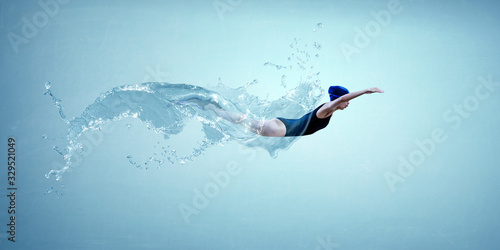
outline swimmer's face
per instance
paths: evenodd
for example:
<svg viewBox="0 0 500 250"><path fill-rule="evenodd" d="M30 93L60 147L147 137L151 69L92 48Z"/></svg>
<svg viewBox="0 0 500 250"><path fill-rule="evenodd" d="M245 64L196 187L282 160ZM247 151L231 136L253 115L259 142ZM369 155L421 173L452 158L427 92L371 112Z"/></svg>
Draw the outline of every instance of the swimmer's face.
<svg viewBox="0 0 500 250"><path fill-rule="evenodd" d="M343 102L339 105L339 109L342 110L343 110L348 107L349 103L349 101L345 102Z"/></svg>

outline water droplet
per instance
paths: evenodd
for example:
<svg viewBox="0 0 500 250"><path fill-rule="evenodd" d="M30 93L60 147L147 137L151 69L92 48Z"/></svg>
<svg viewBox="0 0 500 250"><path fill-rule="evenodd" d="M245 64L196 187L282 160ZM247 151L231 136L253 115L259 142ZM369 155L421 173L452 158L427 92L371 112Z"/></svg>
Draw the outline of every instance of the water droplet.
<svg viewBox="0 0 500 250"><path fill-rule="evenodd" d="M322 23L318 23L317 26L318 29L320 29L324 26L323 25Z"/></svg>
<svg viewBox="0 0 500 250"><path fill-rule="evenodd" d="M132 158L133 158L130 154L126 156L128 157L127 158L130 164L132 165L136 165L137 164L135 161L134 162Z"/></svg>
<svg viewBox="0 0 500 250"><path fill-rule="evenodd" d="M56 152L62 156L64 156L64 155L61 151L58 146L54 146L53 148Z"/></svg>
<svg viewBox="0 0 500 250"><path fill-rule="evenodd" d="M50 82L46 82L45 84L45 88L48 90L51 86L51 83Z"/></svg>
<svg viewBox="0 0 500 250"><path fill-rule="evenodd" d="M45 134L43 134L42 137L43 139L47 139L47 135Z"/></svg>
<svg viewBox="0 0 500 250"><path fill-rule="evenodd" d="M286 84L285 79L286 81L286 75L282 75L281 80L281 86L285 88L286 88Z"/></svg>

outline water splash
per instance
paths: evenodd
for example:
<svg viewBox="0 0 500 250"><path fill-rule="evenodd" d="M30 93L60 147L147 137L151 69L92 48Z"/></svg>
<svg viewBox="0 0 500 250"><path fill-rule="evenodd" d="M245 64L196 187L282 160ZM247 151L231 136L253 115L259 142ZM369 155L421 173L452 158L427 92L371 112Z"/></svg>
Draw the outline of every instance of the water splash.
<svg viewBox="0 0 500 250"><path fill-rule="evenodd" d="M286 88L286 80L285 82L286 78L286 75L282 75L281 80L281 86L285 88Z"/></svg>
<svg viewBox="0 0 500 250"><path fill-rule="evenodd" d="M266 62L265 64L264 62L264 66L269 66L274 67L278 70L282 69L286 69L288 67L284 66L275 64L270 62Z"/></svg>
<svg viewBox="0 0 500 250"><path fill-rule="evenodd" d="M261 99L247 92L248 87L258 84L257 79L238 88L231 88L224 85L220 78L217 86L208 88L187 84L174 84L163 82L150 82L116 87L102 94L77 117L67 119L63 111L62 101L54 96L50 89L51 85L48 81L45 85L47 91L43 94L50 96L62 119L68 126L67 137L67 145L62 148L54 146L54 150L63 157L66 163L61 169L51 170L45 177L53 176L59 181L62 177L63 173L71 167L72 163L79 161L84 154L80 138L86 130L101 130L105 124L121 120L128 117L138 119L146 126L156 133L161 134L166 141L172 136L181 133L188 122L194 120L202 124L203 137L200 144L187 155L179 155L176 150L167 146L161 148L161 153L150 156L148 160L142 164L137 163L130 153L126 157L131 165L148 168L150 164L155 163L161 165L166 161L183 163L191 161L210 147L224 145L234 141L249 147L261 148L267 151L271 157L276 158L279 150L286 150L299 137L284 137L280 138L259 136L240 126L220 118L214 112L204 109L197 102L188 101L195 99L207 103L212 103L226 110L237 113L242 113L256 120L266 120L278 117L298 118L316 107L324 93L323 87L320 85L319 72L308 72L313 67L306 67L310 59L310 55L305 48L307 44L300 46L300 39L296 39L293 48L295 55L289 56L288 63L295 61L299 66L296 70L307 74L307 79L299 81L295 87L276 100ZM275 63L267 62L264 66L273 66L277 71L293 69ZM286 87L285 81L286 75L281 76L281 86ZM318 45L314 44L315 48L319 50ZM125 126L130 129L130 123Z"/></svg>
<svg viewBox="0 0 500 250"><path fill-rule="evenodd" d="M66 116L65 116L63 111L63 107L61 104L61 100L56 98L52 93L50 89L51 85L51 83L50 82L46 82L45 84L45 88L48 90L43 94L46 95L50 95L54 104L58 109L61 117L65 123L68 123L67 119L66 121Z"/></svg>
<svg viewBox="0 0 500 250"><path fill-rule="evenodd" d="M319 29L323 28L323 24L322 23L318 23L316 26L316 28L313 28L313 32L315 32Z"/></svg>
<svg viewBox="0 0 500 250"><path fill-rule="evenodd" d="M313 44L316 49L321 50L322 49L322 45L318 42L314 42L314 44Z"/></svg>
<svg viewBox="0 0 500 250"><path fill-rule="evenodd" d="M59 192L58 190L53 187L51 187L47 189L46 190L44 193L44 195L56 194L57 196L57 194L61 196L65 195L64 194L63 192ZM60 187L62 188L65 186L63 185Z"/></svg>
<svg viewBox="0 0 500 250"><path fill-rule="evenodd" d="M106 123L120 120L126 117L137 118L156 133L162 134L166 141L171 135L179 134L190 120L195 119L201 123L204 137L198 148L193 149L193 154L181 156L176 154L175 150L165 150L162 156L168 156L182 163L192 160L208 148L215 145L223 145L233 141L252 147L258 147L267 150L272 157L276 157L278 150L288 148L295 138L270 138L258 136L248 131L243 127L218 118L214 112L204 110L186 101L195 98L216 104L226 110L239 113L243 113L256 120L271 119L279 116L292 117L299 117L314 108L323 92L317 81L311 82L302 82L296 87L277 100L272 101L262 100L246 91L249 85L235 89L220 85L216 86L217 91L211 90L194 85L151 82L117 87L100 96L95 102L87 107L81 116L73 118L67 122L69 126L67 136L69 144L64 150L54 145L54 150L64 157L67 163L63 169L50 171L47 176L55 175L57 179L70 167L73 157L80 157L83 146L79 141L80 136L87 130L98 130ZM128 158L133 165L137 165L129 154ZM149 161L160 161L151 157ZM66 118L63 113L60 118ZM57 107L59 102L54 102Z"/></svg>

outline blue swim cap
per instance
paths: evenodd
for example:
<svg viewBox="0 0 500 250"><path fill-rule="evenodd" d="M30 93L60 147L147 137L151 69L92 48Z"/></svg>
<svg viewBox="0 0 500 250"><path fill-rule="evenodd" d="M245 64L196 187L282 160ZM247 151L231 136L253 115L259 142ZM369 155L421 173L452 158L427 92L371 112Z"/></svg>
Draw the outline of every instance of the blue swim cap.
<svg viewBox="0 0 500 250"><path fill-rule="evenodd" d="M328 92L330 96L330 100L332 101L338 98L343 95L348 94L349 92L345 87L339 86L331 86L328 91Z"/></svg>

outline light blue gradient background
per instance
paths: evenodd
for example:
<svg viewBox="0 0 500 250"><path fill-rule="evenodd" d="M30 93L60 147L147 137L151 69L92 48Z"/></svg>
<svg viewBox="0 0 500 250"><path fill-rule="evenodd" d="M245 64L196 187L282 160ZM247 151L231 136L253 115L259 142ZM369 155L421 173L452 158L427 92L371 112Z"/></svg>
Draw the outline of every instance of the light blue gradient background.
<svg viewBox="0 0 500 250"><path fill-rule="evenodd" d="M361 28L374 19L369 13L387 9L387 1L242 1L220 18L211 1L70 1L32 38L15 52L6 36L11 32L21 35L24 17L30 20L41 8L36 1L2 1L0 5L1 49L1 92L0 249L496 249L500 243L499 194L499 116L500 86L456 129L442 115L469 97L480 82L477 77L491 75L500 82L500 28L499 3L494 1L400 1L403 9L349 64L341 51L341 43L353 43L356 26ZM364 96L353 101L346 111L335 113L329 127L312 136L304 137L273 159L263 150L240 149L237 144L211 148L193 162L141 169L129 165L125 155L131 154L139 161L145 161L157 145L172 144L184 151L202 137L195 122L180 135L165 141L137 121L125 120L111 124L82 163L65 174L61 182L45 178L44 174L64 162L52 148L56 143L41 137L63 137L67 130L49 98L43 95L45 81L51 81L53 93L60 98L69 117L77 116L102 93L120 85L141 83L144 79L213 87L220 77L227 86L238 87L256 79L260 82L248 90L261 98L277 99L287 91L280 84L282 74L287 75L288 90L300 81L299 73L262 66L266 61L286 65L294 38L298 38L313 51L312 42L320 42L323 47L314 65L325 89L332 84L343 84L352 91L374 86L384 89L386 94ZM448 136L405 182L397 184L395 193L391 191L384 176L389 171L397 173L400 156L407 157L418 148L413 141L429 138L435 128L442 128ZM178 209L179 204L191 205L195 188L202 189L212 181L210 174L223 170L229 162L237 162L243 171L230 179L230 184L187 224ZM11 135L17 139L17 243L7 242L6 141ZM321 248L321 239L335 244ZM158 77L150 75L158 67L162 74ZM323 28L313 33L317 23L323 23Z"/></svg>

